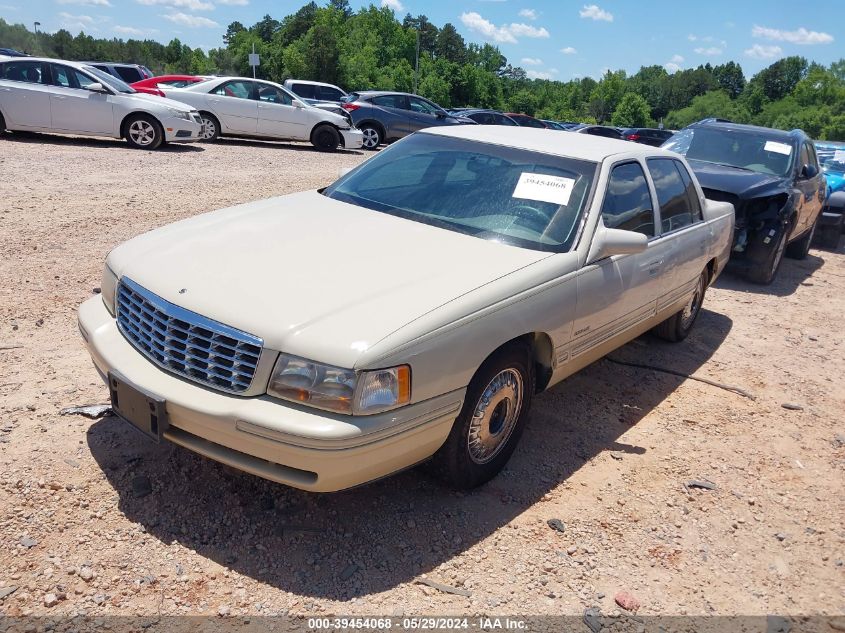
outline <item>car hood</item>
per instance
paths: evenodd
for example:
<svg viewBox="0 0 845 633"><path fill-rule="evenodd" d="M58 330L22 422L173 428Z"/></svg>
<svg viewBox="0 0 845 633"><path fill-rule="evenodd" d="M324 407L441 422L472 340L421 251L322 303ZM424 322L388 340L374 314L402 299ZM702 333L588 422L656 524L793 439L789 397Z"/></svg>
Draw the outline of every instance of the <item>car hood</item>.
<svg viewBox="0 0 845 633"><path fill-rule="evenodd" d="M470 292L549 256L545 253L489 241L381 213L330 199L314 191L251 203L198 216L140 235L111 252L107 264L119 277L126 276L161 297L184 308L263 338L266 347L345 367L355 367L359 358L376 343L423 315Z"/></svg>
<svg viewBox="0 0 845 633"><path fill-rule="evenodd" d="M752 198L762 194L770 194L774 190L784 187L788 181L784 178L773 175L763 174L739 168L691 159L687 159L699 182L703 188L717 190L733 194L741 198Z"/></svg>

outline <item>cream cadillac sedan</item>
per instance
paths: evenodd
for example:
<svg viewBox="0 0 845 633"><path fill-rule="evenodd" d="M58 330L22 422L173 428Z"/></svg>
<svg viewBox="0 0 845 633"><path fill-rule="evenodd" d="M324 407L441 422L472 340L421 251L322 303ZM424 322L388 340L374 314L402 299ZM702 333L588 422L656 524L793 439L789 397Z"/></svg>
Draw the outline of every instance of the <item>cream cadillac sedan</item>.
<svg viewBox="0 0 845 633"><path fill-rule="evenodd" d="M365 483L427 460L453 487L470 488L491 479L514 453L535 395L647 330L677 342L693 328L706 291L728 260L733 226L733 206L705 199L684 158L666 150L598 137L523 128L458 126L425 130L392 145L324 189L250 203L188 219L135 238L114 249L107 258L101 294L80 306L79 327L97 368L107 382L114 412L152 439L164 439L253 474L305 490L334 491Z"/></svg>

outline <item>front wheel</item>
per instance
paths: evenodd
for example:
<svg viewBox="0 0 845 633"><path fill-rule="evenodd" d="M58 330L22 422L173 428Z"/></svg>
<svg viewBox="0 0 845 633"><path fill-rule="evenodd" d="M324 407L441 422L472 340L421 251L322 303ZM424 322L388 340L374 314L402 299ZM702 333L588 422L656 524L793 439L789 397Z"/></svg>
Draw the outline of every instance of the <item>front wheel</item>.
<svg viewBox="0 0 845 633"><path fill-rule="evenodd" d="M203 125L200 137L202 141L211 142L217 140L220 134L220 122L212 115L202 111L200 115Z"/></svg>
<svg viewBox="0 0 845 633"><path fill-rule="evenodd" d="M164 142L164 135L161 126L153 117L146 115L136 115L127 122L125 137L129 145L134 148L139 149L153 150L158 148Z"/></svg>
<svg viewBox="0 0 845 633"><path fill-rule="evenodd" d="M377 148L383 141L383 137L380 130L374 126L369 124L365 124L360 127L363 136L362 143L364 149L372 151L377 149Z"/></svg>
<svg viewBox="0 0 845 633"><path fill-rule="evenodd" d="M795 259L805 259L809 253L810 247L813 240L818 222L818 217L807 232L805 232L804 236L788 245L785 252L786 256Z"/></svg>
<svg viewBox="0 0 845 633"><path fill-rule="evenodd" d="M323 124L315 128L311 135L311 142L318 151L327 152L331 152L336 150L340 143L340 137L338 131L332 126L328 124Z"/></svg>
<svg viewBox="0 0 845 633"><path fill-rule="evenodd" d="M434 455L430 467L437 476L454 488L469 489L485 483L501 471L513 452L524 429L534 390L534 374L532 370L530 349L523 343L514 343L493 354L478 370L469 385L462 409L445 443Z"/></svg>
<svg viewBox="0 0 845 633"><path fill-rule="evenodd" d="M690 332L701 310L709 278L708 272L704 270L699 276L695 290L688 302L683 308L656 326L653 330L654 334L667 341L676 342L684 340Z"/></svg>
<svg viewBox="0 0 845 633"><path fill-rule="evenodd" d="M786 246L789 232L789 224L785 224L781 229L774 247L769 250L767 255L763 261L750 267L746 273L746 277L750 282L766 285L771 284L781 264Z"/></svg>

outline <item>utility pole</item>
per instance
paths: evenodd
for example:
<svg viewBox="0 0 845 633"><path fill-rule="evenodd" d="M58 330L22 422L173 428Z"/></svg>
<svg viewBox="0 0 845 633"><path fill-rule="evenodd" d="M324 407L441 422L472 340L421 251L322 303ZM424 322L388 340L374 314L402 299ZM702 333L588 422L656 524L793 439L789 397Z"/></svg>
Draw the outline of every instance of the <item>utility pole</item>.
<svg viewBox="0 0 845 633"><path fill-rule="evenodd" d="M38 46L38 28L41 24L40 22L36 21L34 23L35 42L35 46L36 50ZM37 51L32 51L35 52Z"/></svg>
<svg viewBox="0 0 845 633"><path fill-rule="evenodd" d="M419 66L420 35L419 28L416 28L416 51L415 66L414 83L414 87L413 91L416 95L418 86Z"/></svg>

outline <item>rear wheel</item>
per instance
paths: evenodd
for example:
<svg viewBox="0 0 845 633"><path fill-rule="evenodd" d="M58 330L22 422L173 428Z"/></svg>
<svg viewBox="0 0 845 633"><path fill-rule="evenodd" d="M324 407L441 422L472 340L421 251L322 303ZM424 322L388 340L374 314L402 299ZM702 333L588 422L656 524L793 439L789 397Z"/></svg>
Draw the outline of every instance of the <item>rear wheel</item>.
<svg viewBox="0 0 845 633"><path fill-rule="evenodd" d="M812 225L809 230L805 232L804 236L788 245L785 252L786 256L795 259L804 259L807 257L816 229L818 222L818 217Z"/></svg>
<svg viewBox="0 0 845 633"><path fill-rule="evenodd" d="M311 141L315 148L320 151L327 152L335 151L340 143L340 137L338 131L332 126L328 124L322 124L315 128L311 135Z"/></svg>
<svg viewBox="0 0 845 633"><path fill-rule="evenodd" d="M746 277L750 282L766 285L772 283L781 264L786 246L789 229L789 224L782 227L774 247L768 250L766 258L761 262L749 268L746 273Z"/></svg>
<svg viewBox="0 0 845 633"><path fill-rule="evenodd" d="M513 452L524 429L535 387L530 350L524 343L514 343L493 354L478 370L469 385L462 409L445 443L435 454L429 468L440 478L453 487L461 489L469 489L483 484L501 471Z"/></svg>
<svg viewBox="0 0 845 633"><path fill-rule="evenodd" d="M202 120L203 126L201 134L201 139L204 141L214 141L218 139L220 134L220 123L214 115L206 112L201 112L200 115Z"/></svg>
<svg viewBox="0 0 845 633"><path fill-rule="evenodd" d="M1 112L0 114L0 136L4 135L6 132L6 122Z"/></svg>
<svg viewBox="0 0 845 633"><path fill-rule="evenodd" d="M164 139L164 135L161 127L157 120L148 115L141 114L133 116L126 122L125 131L125 137L129 145L134 148L152 150L157 149L162 143Z"/></svg>
<svg viewBox="0 0 845 633"><path fill-rule="evenodd" d="M383 142L383 136L379 128L371 124L365 124L360 127L363 137L363 149L373 151Z"/></svg>
<svg viewBox="0 0 845 633"><path fill-rule="evenodd" d="M708 272L704 270L700 275L694 292L687 304L676 313L656 326L653 330L654 334L667 341L678 342L686 338L693 326L701 310L709 278Z"/></svg>

